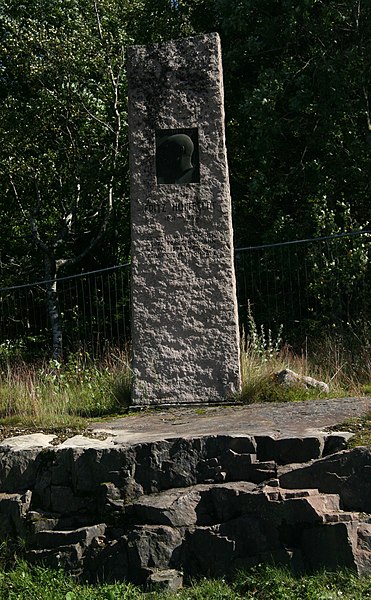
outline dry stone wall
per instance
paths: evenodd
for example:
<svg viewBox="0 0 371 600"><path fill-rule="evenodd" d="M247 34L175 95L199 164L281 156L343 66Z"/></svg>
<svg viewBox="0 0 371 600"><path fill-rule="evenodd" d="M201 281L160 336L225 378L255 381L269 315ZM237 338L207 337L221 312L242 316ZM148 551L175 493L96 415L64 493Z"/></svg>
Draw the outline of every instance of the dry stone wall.
<svg viewBox="0 0 371 600"><path fill-rule="evenodd" d="M367 476L371 466L371 449L341 450L349 435L339 433L326 435L322 433L310 438L226 435L168 439L139 444L117 444L113 437L102 441L78 436L59 445L52 446L52 436L28 436L6 440L0 447L0 538L14 540L18 537L26 539L26 556L28 560L64 568L76 576L90 580L125 580L149 586L165 585L172 590L196 576L231 576L238 569L263 562L288 565L296 570L347 567L361 574L371 574L371 480Z"/></svg>

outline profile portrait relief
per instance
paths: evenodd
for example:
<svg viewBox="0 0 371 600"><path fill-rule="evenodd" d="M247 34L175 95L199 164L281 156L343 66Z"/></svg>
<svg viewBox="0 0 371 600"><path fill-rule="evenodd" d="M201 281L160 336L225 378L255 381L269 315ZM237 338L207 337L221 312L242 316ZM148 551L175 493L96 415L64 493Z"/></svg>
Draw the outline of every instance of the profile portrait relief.
<svg viewBox="0 0 371 600"><path fill-rule="evenodd" d="M199 161L198 138L198 131L196 127L192 129L169 129L156 131L156 175L158 184L178 184L199 183Z"/></svg>

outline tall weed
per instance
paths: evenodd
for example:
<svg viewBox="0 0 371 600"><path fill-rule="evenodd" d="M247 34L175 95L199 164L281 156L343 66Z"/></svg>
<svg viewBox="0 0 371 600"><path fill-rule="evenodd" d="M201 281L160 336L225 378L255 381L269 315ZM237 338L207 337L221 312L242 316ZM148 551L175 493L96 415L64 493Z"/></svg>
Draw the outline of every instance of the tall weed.
<svg viewBox="0 0 371 600"><path fill-rule="evenodd" d="M349 330L345 333L336 331L324 334L320 340L306 340L300 353L295 352L290 346L284 343L284 334L282 324L274 336L271 330L256 324L250 305L248 305L248 331L243 333L241 343L242 392L240 398L244 403L275 401L295 401L321 397L319 390L306 390L299 387L289 389L275 383L275 374L284 369L290 369L301 375L310 376L329 384L331 398L347 395L361 395L371 388L371 375L370 346L366 334L362 337Z"/></svg>
<svg viewBox="0 0 371 600"><path fill-rule="evenodd" d="M36 365L31 365L21 361L4 364L0 374L0 417L36 424L50 425L57 424L61 426L74 422L76 417L95 417L122 412L126 410L130 402L131 372L128 351L113 350L98 363L90 358L88 354L78 353L70 357L64 365L54 360Z"/></svg>

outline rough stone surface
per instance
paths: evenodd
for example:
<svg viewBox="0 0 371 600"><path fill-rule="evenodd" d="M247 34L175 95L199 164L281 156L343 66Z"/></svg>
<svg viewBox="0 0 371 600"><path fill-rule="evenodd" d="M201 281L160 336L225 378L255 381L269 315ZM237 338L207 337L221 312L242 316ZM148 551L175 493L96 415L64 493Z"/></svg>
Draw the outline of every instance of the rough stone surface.
<svg viewBox="0 0 371 600"><path fill-rule="evenodd" d="M132 47L128 53L129 118L131 166L132 268L133 403L137 405L222 402L231 399L240 386L239 341L232 240L231 208L225 142L221 52L218 34L210 34L192 38L149 46ZM159 152L159 140L166 132L170 135L188 133L198 138L198 151L193 154L193 163L199 162L199 182L162 183L156 175L156 156Z"/></svg>
<svg viewBox="0 0 371 600"><path fill-rule="evenodd" d="M46 549L57 548L61 546L66 546L79 543L83 547L89 546L94 538L100 537L104 535L106 527L106 524L98 524L88 527L80 528L68 531L53 531L47 530L41 531L34 535L34 537L30 540L34 547L40 549Z"/></svg>
<svg viewBox="0 0 371 600"><path fill-rule="evenodd" d="M345 450L313 462L309 465L292 468L280 476L280 485L288 488L293 487L297 488L316 487L322 492L339 494L344 510L371 512L371 449L367 447L358 447L352 450Z"/></svg>
<svg viewBox="0 0 371 600"><path fill-rule="evenodd" d="M335 426L347 419L363 415L371 410L371 397L358 397L334 399L305 401L292 403L268 403L247 405L213 406L204 406L200 411L193 408L169 408L153 412L149 414L145 411L105 423L99 422L91 426L93 432L105 433L110 436L114 435L117 442L123 444L156 441L163 439L196 437L208 435L244 437L248 436L299 437L316 435L320 432L326 433L325 428ZM241 452L250 450L238 450Z"/></svg>
<svg viewBox="0 0 371 600"><path fill-rule="evenodd" d="M48 439L42 439L39 446L26 436L16 444L6 439L0 446L0 539L14 540L20 536L28 540L26 556L29 560L63 568L75 576L90 581L110 581L125 580L145 585L148 589L181 585L181 572L186 583L198 576L232 576L238 569L263 562L286 565L296 570L347 567L362 575L371 573L371 489L370 484L371 452L369 448L342 449L350 434L346 432L329 433L320 428L316 433L311 428L307 438L300 428L294 433L290 424L286 430L262 433L260 428L242 426L245 410L232 412L237 422L229 434L224 431L231 412L219 409L223 427L218 435L215 421L200 417L207 431L193 435L189 429L187 437L165 437L157 430L157 438L135 443L125 442L115 431L105 440L81 438L51 447ZM302 416L312 411L313 421L318 420L318 405L324 411L323 404L309 402L305 406L285 405L279 409ZM329 414L341 413L341 402L328 403ZM147 428L159 416L147 414ZM272 413L280 424L278 407L271 406ZM360 410L358 405L346 409Z"/></svg>
<svg viewBox="0 0 371 600"><path fill-rule="evenodd" d="M158 591L162 591L175 592L181 588L183 584L183 576L180 572L173 569L163 570L155 571L149 575L147 581L147 585L150 590Z"/></svg>
<svg viewBox="0 0 371 600"><path fill-rule="evenodd" d="M291 464L293 455L298 462L306 462L312 459L321 458L324 445L324 440L325 436L322 437L319 435L308 437L285 437L277 438L269 436L256 436L258 451L257 458L262 461L267 460L272 460L279 464Z"/></svg>
<svg viewBox="0 0 371 600"><path fill-rule="evenodd" d="M301 387L305 389L317 389L323 393L328 394L330 390L329 391L329 386L326 382L319 381L311 377L302 375L295 372L289 369L285 369L275 374L275 381L278 383L287 387Z"/></svg>
<svg viewBox="0 0 371 600"><path fill-rule="evenodd" d="M324 527L315 527L304 529L302 537L302 548L303 556L313 570L318 570L325 569L332 571L340 567L346 568L358 571L357 540L357 529L358 523L351 522L349 523L340 523L330 524Z"/></svg>
<svg viewBox="0 0 371 600"><path fill-rule="evenodd" d="M11 537L23 536L26 532L25 521L30 506L32 494L28 489L24 494L12 493L13 494L0 493L0 539L4 539Z"/></svg>

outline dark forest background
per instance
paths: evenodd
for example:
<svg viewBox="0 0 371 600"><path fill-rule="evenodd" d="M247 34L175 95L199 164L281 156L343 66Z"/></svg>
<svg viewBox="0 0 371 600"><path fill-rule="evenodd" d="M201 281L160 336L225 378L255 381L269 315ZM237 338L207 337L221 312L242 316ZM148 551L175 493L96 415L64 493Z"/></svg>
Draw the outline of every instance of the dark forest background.
<svg viewBox="0 0 371 600"><path fill-rule="evenodd" d="M223 52L227 143L232 197L235 241L236 248L370 229L370 174L371 122L370 112L371 4L358 0L26 0L3 0L0 9L0 260L1 288L125 263L130 257L129 195L125 56L128 45L152 43L216 30L220 34ZM341 270L336 274L349 289L361 273L364 282L369 271L368 237L344 243ZM370 298L369 286L359 313L348 318L365 320ZM331 283L323 288L323 303L329 305L333 287ZM315 272L317 286L323 285L323 272Z"/></svg>

